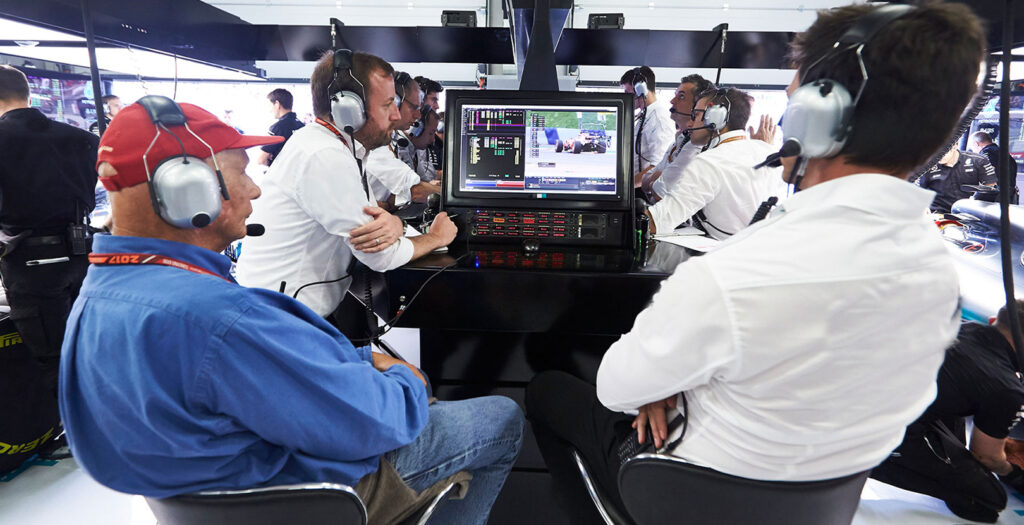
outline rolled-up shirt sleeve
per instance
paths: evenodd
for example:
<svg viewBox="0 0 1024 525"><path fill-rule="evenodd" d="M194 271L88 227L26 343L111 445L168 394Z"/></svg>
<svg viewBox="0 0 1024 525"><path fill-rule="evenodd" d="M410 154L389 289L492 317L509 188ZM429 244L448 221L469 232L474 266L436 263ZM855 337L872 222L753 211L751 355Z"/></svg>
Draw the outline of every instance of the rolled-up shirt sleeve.
<svg viewBox="0 0 1024 525"><path fill-rule="evenodd" d="M420 182L420 176L403 162L396 157L386 145L369 152L366 161L367 176L376 181L396 197L395 204L399 205L409 201L411 197L411 188Z"/></svg>
<svg viewBox="0 0 1024 525"><path fill-rule="evenodd" d="M412 259L414 249L411 241L404 237L379 253L367 253L351 248L349 231L370 222L372 218L363 211L363 207L376 205L365 193L358 174L354 169L349 172L329 162L336 157L331 151L311 156L308 160L309 164L303 172L307 174L297 186L295 198L297 204L329 233L341 237L358 260L376 272L382 272L400 267Z"/></svg>
<svg viewBox="0 0 1024 525"><path fill-rule="evenodd" d="M675 182L669 187L667 192L658 203L649 208L649 213L654 221L657 233L665 234L670 233L680 224L689 219L717 196L721 189L723 178L714 165L698 156L692 159Z"/></svg>
<svg viewBox="0 0 1024 525"><path fill-rule="evenodd" d="M634 410L645 404L660 400L707 383L716 377L726 379L737 355L733 332L733 324L724 294L708 264L696 258L680 265L672 276L665 280L649 306L640 313L631 330L610 347L603 357L597 376L597 395L602 404L611 410L623 412Z"/></svg>

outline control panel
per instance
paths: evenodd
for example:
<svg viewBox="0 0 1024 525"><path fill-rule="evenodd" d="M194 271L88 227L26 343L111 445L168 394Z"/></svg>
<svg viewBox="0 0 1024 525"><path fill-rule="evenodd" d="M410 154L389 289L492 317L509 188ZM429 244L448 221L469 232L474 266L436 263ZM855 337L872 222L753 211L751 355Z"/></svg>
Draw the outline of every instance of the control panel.
<svg viewBox="0 0 1024 525"><path fill-rule="evenodd" d="M459 223L463 226L461 234L468 235L470 241L517 242L530 238L536 239L543 244L607 246L622 246L628 224L626 213L616 212L512 209L450 209L454 213L464 214L465 219Z"/></svg>

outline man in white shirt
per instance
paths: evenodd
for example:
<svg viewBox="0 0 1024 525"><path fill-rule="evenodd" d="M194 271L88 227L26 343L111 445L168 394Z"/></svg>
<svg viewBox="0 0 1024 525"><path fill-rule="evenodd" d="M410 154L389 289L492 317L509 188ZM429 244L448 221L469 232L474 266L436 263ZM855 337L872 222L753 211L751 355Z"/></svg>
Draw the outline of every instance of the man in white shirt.
<svg viewBox="0 0 1024 525"><path fill-rule="evenodd" d="M656 93L656 80L654 72L647 66L641 66L629 70L621 76L620 85L626 93L634 95L635 120L633 137L634 143L633 170L635 188L640 186L644 174L655 166L663 157L675 139L675 125L670 118L670 109L668 103L658 100Z"/></svg>
<svg viewBox="0 0 1024 525"><path fill-rule="evenodd" d="M648 209L652 233L670 233L680 224L693 217L695 225L715 239L726 239L746 227L761 204L771 196L783 197L787 188L780 179L781 168L752 168L773 152L773 147L764 141L748 139L746 126L750 113L752 98L742 91L727 88L701 95L693 111L693 117L689 124L691 143L708 149L683 166L675 165L668 168L669 178L675 180L659 202ZM724 126L708 119L706 113L716 106L728 108Z"/></svg>
<svg viewBox="0 0 1024 525"><path fill-rule="evenodd" d="M543 372L527 386L526 409L557 490L577 523L594 523L595 515L568 452L570 446L581 452L599 486L617 502L618 447L632 431L659 447L671 443L666 452L722 472L751 479L795 481L833 479L876 467L901 441L905 426L917 418L935 396L935 378L946 347L959 330L958 277L941 239L924 213L934 194L906 182L907 175L944 143L973 94L986 40L979 19L963 4L941 3L917 8L883 27L864 48L864 62L871 79L852 117L852 131L837 157L808 159L800 190L764 220L736 235L709 254L682 262L624 336L610 347L600 364L596 387L560 372ZM806 82L827 76L855 93L861 82L859 65L850 48L810 69L855 22L879 7L861 4L820 12L817 21L792 43L799 78ZM666 423L677 409L687 412L688 425L669 433ZM901 122L916 121L914 147L907 147ZM939 86L926 73L940 66L947 73Z"/></svg>
<svg viewBox="0 0 1024 525"><path fill-rule="evenodd" d="M396 103L399 110L399 119L393 124L390 142L369 152L366 158L366 169L371 189L377 201L386 203L392 206L401 205L409 201L424 203L430 194L439 192L439 186L424 183L418 173L412 168L410 152L414 152L407 131L419 117L422 103L422 93L418 84L408 73L398 72L394 75L395 81Z"/></svg>
<svg viewBox="0 0 1024 525"><path fill-rule="evenodd" d="M237 268L237 279L243 285L278 290L295 297L323 317L330 314L339 304L351 281L349 275L353 256L372 270L380 272L392 269L450 243L457 229L445 213L440 213L431 226L429 234L407 238L400 220L377 207L361 165L367 151L386 145L394 124L399 118L390 64L372 55L355 53L352 75L346 70L335 73L331 60L321 59L314 70L311 82L316 122L294 133L289 144L267 172L263 185L263 198L255 203L251 220L266 225L266 235L246 240ZM352 134L345 132L346 123L333 123L329 96L342 89L364 96L366 123Z"/></svg>
<svg viewBox="0 0 1024 525"><path fill-rule="evenodd" d="M696 73L682 78L670 103L670 117L677 129L675 140L659 163L652 169L643 174L640 187L650 201L657 202L666 193L666 189L677 179L682 169L672 170L666 180L662 180L666 168L673 164L684 168L694 156L700 152L701 147L691 143L688 128L699 95L713 89L714 84Z"/></svg>

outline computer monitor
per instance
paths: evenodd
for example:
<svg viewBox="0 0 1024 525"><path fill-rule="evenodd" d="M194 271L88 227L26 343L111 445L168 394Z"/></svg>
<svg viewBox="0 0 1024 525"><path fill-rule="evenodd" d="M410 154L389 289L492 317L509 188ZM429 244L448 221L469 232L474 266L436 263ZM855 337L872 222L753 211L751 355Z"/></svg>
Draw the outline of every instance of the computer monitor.
<svg viewBox="0 0 1024 525"><path fill-rule="evenodd" d="M452 91L447 94L443 207L466 215L462 225L472 240L508 241L533 237L545 243L615 245L631 243L633 190L631 177L633 112L632 98L624 94L600 93L495 91Z"/></svg>

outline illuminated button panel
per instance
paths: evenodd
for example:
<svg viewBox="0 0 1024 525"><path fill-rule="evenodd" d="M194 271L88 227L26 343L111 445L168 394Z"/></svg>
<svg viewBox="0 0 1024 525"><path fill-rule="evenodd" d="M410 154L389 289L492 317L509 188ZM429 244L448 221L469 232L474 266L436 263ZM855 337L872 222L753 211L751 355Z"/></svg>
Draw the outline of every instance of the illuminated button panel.
<svg viewBox="0 0 1024 525"><path fill-rule="evenodd" d="M475 210L470 219L471 235L477 238L497 239L506 238L522 239L527 238L545 238L553 240L593 240L598 241L606 239L608 235L609 218L607 214L599 213L556 211L488 210Z"/></svg>

